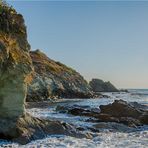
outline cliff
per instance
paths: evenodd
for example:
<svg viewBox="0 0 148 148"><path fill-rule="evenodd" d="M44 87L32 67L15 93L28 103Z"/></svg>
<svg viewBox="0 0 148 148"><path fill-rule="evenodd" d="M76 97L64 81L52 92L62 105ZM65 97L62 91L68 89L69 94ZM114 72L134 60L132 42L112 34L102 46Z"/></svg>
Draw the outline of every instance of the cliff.
<svg viewBox="0 0 148 148"><path fill-rule="evenodd" d="M89 83L90 86L93 92L118 92L119 91L114 85L109 82L105 82L99 79L92 79Z"/></svg>
<svg viewBox="0 0 148 148"><path fill-rule="evenodd" d="M62 98L89 98L93 96L90 90L90 88L88 84L80 74L74 70L59 62L57 62L48 58L45 54L38 50L34 51L29 52L32 59L35 71L35 74L33 80L31 84L28 88L28 92L27 101L36 101L45 100L49 98L55 98L53 97Z"/></svg>
<svg viewBox="0 0 148 148"><path fill-rule="evenodd" d="M5 139L20 142L18 143L25 144L33 140L45 137L48 134L59 134L72 136L79 137L87 137L87 135L82 134L73 127L65 123L57 121L42 120L37 118L32 117L25 112L24 106L27 93L27 85L32 81L33 68L32 61L29 52L30 47L27 40L27 36L26 29L22 15L18 14L14 9L8 6L4 3L0 1L0 139Z"/></svg>
<svg viewBox="0 0 148 148"><path fill-rule="evenodd" d="M27 36L26 29L22 15L18 14L17 13L13 8L7 6L0 3L0 117L4 116L5 117L12 117L10 118L16 117L23 114L24 112L24 102L26 95L27 89L27 85L31 80L31 74L33 70L32 63L29 53L29 51L30 47L28 42L27 41Z"/></svg>

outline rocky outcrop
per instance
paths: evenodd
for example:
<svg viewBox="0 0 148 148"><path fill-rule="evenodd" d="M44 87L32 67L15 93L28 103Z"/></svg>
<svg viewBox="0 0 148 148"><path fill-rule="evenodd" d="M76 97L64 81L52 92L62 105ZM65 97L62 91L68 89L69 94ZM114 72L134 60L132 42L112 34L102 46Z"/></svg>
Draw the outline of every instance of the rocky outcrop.
<svg viewBox="0 0 148 148"><path fill-rule="evenodd" d="M99 117L102 115L106 117L107 117L106 121L113 120L111 121L116 121L129 125L137 125L148 124L148 111L144 105L141 105L137 103L132 103L128 104L126 101L120 100L115 100L112 104L106 105L101 105L100 107L101 111ZM103 116L102 121L104 118ZM143 108L141 107L143 106Z"/></svg>
<svg viewBox="0 0 148 148"><path fill-rule="evenodd" d="M101 104L100 109L96 108L91 108L88 106L80 106L76 105L70 106L57 106L57 111L64 113L68 113L77 116L85 116L95 118L95 121L100 122L113 122L122 123L129 126L136 126L146 124L148 124L148 111L146 107L146 106L138 104L139 103L127 103L126 101L120 100L116 100L111 104L106 105L102 105Z"/></svg>
<svg viewBox="0 0 148 148"><path fill-rule="evenodd" d="M114 85L109 82L105 82L99 79L93 79L89 82L90 88L91 86L92 91L97 92L118 92L119 91Z"/></svg>
<svg viewBox="0 0 148 148"><path fill-rule="evenodd" d="M34 51L30 51L30 55L32 59L35 70L35 74L33 80L31 84L28 88L28 92L27 101L37 101L46 100L49 98L55 98L53 97L62 98L89 98L93 96L89 86L88 84L80 74L74 70L70 68L59 62L57 62L48 58L45 54L38 50Z"/></svg>
<svg viewBox="0 0 148 148"><path fill-rule="evenodd" d="M24 103L26 96L27 89L27 85L31 80L31 75L33 70L32 63L29 53L30 46L29 45L27 41L26 26L25 28L23 16L19 14L12 8L2 4L0 4L0 117L11 118L18 117L18 116L23 114L24 112Z"/></svg>
<svg viewBox="0 0 148 148"><path fill-rule="evenodd" d="M11 119L8 125L8 120L1 118L0 127L0 132L1 130L0 137L1 139L5 139L20 143L21 144L25 144L32 141L33 140L40 139L45 137L48 135L65 135L80 138L91 138L91 135L87 133L83 134L84 133L80 132L74 127L69 124L63 122L57 121L53 121L40 119L32 117L28 114L26 114L18 118ZM15 127L14 129L12 125L16 126ZM7 129L6 127L7 124Z"/></svg>
<svg viewBox="0 0 148 148"><path fill-rule="evenodd" d="M72 136L79 137L87 137L87 135L82 134L74 129L75 128L67 124L56 121L51 121L43 120L36 118L32 117L25 112L24 106L27 93L27 84L31 83L33 70L32 61L29 52L30 47L27 41L27 36L26 29L22 15L18 14L14 9L0 2L0 139L4 139L16 141L22 144L24 144L33 140L44 137L48 134L59 134Z"/></svg>

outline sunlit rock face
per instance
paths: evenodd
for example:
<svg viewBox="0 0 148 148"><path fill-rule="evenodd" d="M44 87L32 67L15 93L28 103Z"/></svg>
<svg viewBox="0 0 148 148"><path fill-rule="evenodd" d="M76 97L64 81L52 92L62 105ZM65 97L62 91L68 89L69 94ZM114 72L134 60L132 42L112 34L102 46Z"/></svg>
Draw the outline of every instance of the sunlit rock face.
<svg viewBox="0 0 148 148"><path fill-rule="evenodd" d="M0 117L7 118L12 118L17 117L23 114L24 112L24 102L26 95L26 91L27 91L26 87L27 83L29 83L31 79L31 74L33 70L32 65L31 59L28 52L29 52L30 47L27 41L26 26L25 28L24 21L22 15L18 14L14 9L0 3Z"/></svg>
<svg viewBox="0 0 148 148"><path fill-rule="evenodd" d="M31 85L29 85L28 90L27 101L39 101L46 100L49 98L56 98L54 97L61 98L89 98L93 97L93 95L88 84L84 78L77 72L73 69L59 62L57 62L47 57L44 53L39 50L35 50L37 51L32 51L31 50L30 55L32 59L35 72Z"/></svg>

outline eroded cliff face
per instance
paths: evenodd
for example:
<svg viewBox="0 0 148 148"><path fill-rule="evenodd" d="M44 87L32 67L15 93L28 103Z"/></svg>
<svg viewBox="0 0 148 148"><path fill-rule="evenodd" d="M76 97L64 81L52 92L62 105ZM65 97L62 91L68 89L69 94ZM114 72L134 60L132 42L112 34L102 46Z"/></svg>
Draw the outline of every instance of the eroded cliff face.
<svg viewBox="0 0 148 148"><path fill-rule="evenodd" d="M32 59L35 71L35 74L32 82L28 89L28 94L27 101L36 101L45 100L49 98L55 98L53 97L62 98L88 98L93 97L93 95L88 84L80 74L74 70L59 62L57 62L48 58L45 54L38 50L30 52L30 55Z"/></svg>
<svg viewBox="0 0 148 148"><path fill-rule="evenodd" d="M23 114L24 112L24 102L26 95L27 88L26 86L31 80L31 74L33 70L32 63L29 53L30 46L29 45L27 41L26 26L25 28L24 21L22 15L18 14L14 9L9 7L2 4L0 4L0 117L9 118L14 118L19 116Z"/></svg>

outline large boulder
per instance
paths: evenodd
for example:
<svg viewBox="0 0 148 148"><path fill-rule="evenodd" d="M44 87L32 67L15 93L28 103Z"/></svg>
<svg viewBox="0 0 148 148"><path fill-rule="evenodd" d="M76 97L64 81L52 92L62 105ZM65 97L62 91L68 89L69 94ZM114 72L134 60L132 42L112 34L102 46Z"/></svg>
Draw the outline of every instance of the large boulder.
<svg viewBox="0 0 148 148"><path fill-rule="evenodd" d="M32 51L31 50L30 55L32 59L34 68L35 68L35 74L32 83L29 85L28 90L27 101L36 101L47 100L48 98L52 98L56 97L61 98L88 98L93 97L93 95L88 84L80 74L71 68L59 62L52 60L39 50L35 50L37 51Z"/></svg>
<svg viewBox="0 0 148 148"><path fill-rule="evenodd" d="M93 79L89 82L90 88L91 86L92 91L97 92L118 92L119 91L114 85L109 82L104 82L103 80L97 79Z"/></svg>
<svg viewBox="0 0 148 148"><path fill-rule="evenodd" d="M127 103L126 101L120 100L116 100L111 104L105 105L101 105L100 108L101 111L98 117L100 119L103 121L105 120L109 122L111 121L114 122L118 122L131 126L139 125L148 124L148 111L146 107L147 106L141 105L135 102L133 103Z"/></svg>
<svg viewBox="0 0 148 148"><path fill-rule="evenodd" d="M116 117L128 117L139 118L139 117L143 112L137 108L129 104L125 101L121 100L116 100L111 104L106 105L102 105L100 106L101 112L101 113L108 114L111 116Z"/></svg>

